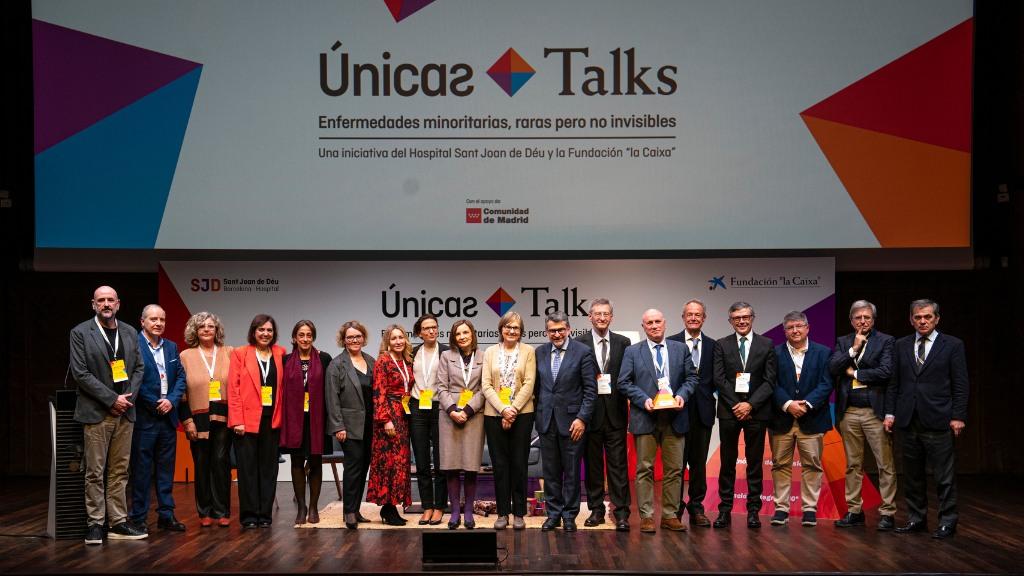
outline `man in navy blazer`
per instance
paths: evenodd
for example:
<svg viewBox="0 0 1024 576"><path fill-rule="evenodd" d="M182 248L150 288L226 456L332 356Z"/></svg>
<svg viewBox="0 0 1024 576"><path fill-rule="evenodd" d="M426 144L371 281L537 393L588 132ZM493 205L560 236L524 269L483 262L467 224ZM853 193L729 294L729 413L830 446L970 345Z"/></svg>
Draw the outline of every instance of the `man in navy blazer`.
<svg viewBox="0 0 1024 576"><path fill-rule="evenodd" d="M862 507L862 492L864 444L868 444L874 456L878 471L878 484L881 500L877 530L888 531L894 529L895 501L897 486L891 432L886 431L885 420L891 425L895 408L895 397L889 386L892 373L894 338L874 329L876 306L865 300L858 300L851 305L849 316L854 332L839 338L828 365L836 384L835 418L837 428L842 437L846 456L845 495L848 512L834 524L841 528L864 525L865 519Z"/></svg>
<svg viewBox="0 0 1024 576"><path fill-rule="evenodd" d="M570 325L568 317L562 312L554 312L546 317L546 329L550 345L541 345L536 348L535 410L536 418L535 423L540 439L547 518L541 528L549 532L564 523L564 531L575 531L580 505L580 463L584 445L585 431L593 415L596 393L597 364L593 353L587 346L569 338Z"/></svg>
<svg viewBox="0 0 1024 576"><path fill-rule="evenodd" d="M642 315L642 325L647 339L628 347L624 355L617 384L620 392L630 400L629 432L633 434L637 456L636 482L637 502L641 520L641 533L654 533L653 506L653 470L657 449L661 448L663 470L661 527L674 531L686 531L685 525L681 523L676 514L680 501L682 477L682 459L686 434L690 426L688 410L684 409L693 394L697 384L697 375L685 344L664 339L665 319L660 310L650 309ZM658 405L659 395L671 400L671 406Z"/></svg>
<svg viewBox="0 0 1024 576"><path fill-rule="evenodd" d="M177 408L186 388L185 372L180 362L176 344L162 337L166 322L166 312L157 304L150 304L143 309L141 317L141 335L138 346L144 366L144 374L136 403L136 421L132 444L131 475L132 508L130 519L138 530L145 532L150 500L150 489L155 465L158 520L158 527L163 530L183 532L186 526L174 516L175 503L172 495L177 435Z"/></svg>
<svg viewBox="0 0 1024 576"><path fill-rule="evenodd" d="M685 330L666 339L684 343L689 351L698 376L697 386L688 404L689 420L689 430L686 434L683 453L683 467L689 469L689 482L688 486L689 502L685 503L682 491L677 517L681 520L684 509L689 512L691 525L710 528L712 524L705 513L703 502L707 492L706 469L711 436L716 416L716 403L713 364L716 341L701 331L707 317L705 305L701 300L693 299L685 303L682 314Z"/></svg>
<svg viewBox="0 0 1024 576"><path fill-rule="evenodd" d="M775 352L778 362L777 382L774 392L775 415L771 426L770 441L773 458L772 472L775 510L771 520L772 525L785 525L789 514L794 445L799 452L801 467L802 526L815 526L823 471L822 464L823 434L833 428L828 399L832 391L832 382L828 367L830 348L808 340L810 328L806 315L799 311L791 311L784 316L783 325L787 342L776 347Z"/></svg>
<svg viewBox="0 0 1024 576"><path fill-rule="evenodd" d="M939 322L939 305L932 300L922 299L911 303L911 321L916 333L897 340L895 345L893 381L895 400L894 426L900 431L903 449L905 493L908 512L908 524L895 530L899 533L927 531L926 462L932 464L939 501L939 525L932 538L943 539L955 535L958 519L955 474L954 439L963 433L967 416L969 388L964 345L960 339L938 332L936 328Z"/></svg>

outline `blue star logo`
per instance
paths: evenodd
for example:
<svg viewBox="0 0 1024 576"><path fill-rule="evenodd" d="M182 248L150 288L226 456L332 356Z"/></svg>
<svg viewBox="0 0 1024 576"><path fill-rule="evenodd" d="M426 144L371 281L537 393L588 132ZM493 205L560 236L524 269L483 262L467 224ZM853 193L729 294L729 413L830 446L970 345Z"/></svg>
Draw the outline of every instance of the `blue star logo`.
<svg viewBox="0 0 1024 576"><path fill-rule="evenodd" d="M708 280L709 286L708 290L714 290L717 288L727 289L724 282L724 275L716 277L714 277Z"/></svg>

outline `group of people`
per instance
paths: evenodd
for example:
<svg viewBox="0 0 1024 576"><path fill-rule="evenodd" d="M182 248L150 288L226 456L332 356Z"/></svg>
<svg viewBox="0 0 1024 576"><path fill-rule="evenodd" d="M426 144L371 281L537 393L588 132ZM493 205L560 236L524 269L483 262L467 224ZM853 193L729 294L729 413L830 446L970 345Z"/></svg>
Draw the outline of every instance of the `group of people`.
<svg viewBox="0 0 1024 576"><path fill-rule="evenodd" d="M808 339L810 327L803 312L791 312L782 319L787 341L779 346L753 331L754 309L741 301L727 311L734 333L715 341L702 331L708 312L698 299L683 305L684 331L668 337L663 312L648 309L640 318L645 339L635 344L611 331L613 304L601 298L590 301L590 328L573 340L568 316L557 311L544 318L548 343L535 347L522 342L524 319L512 310L499 319L500 342L481 351L471 320L455 320L447 344L439 342L439 318L427 313L416 320L412 331L422 342L413 346L403 325L385 327L376 358L365 351L370 333L358 320L341 325L335 340L344 351L335 358L316 348L317 327L310 319L297 321L291 332L291 352L279 345L276 319L263 313L252 318L245 346L227 347L222 322L208 311L193 315L185 326L185 351L163 337L166 315L155 303L142 309L139 332L116 318L120 303L114 289L103 285L93 294L94 317L71 330L71 370L80 391L75 420L84 424L87 542L146 538L150 488L155 476L159 529L183 532L172 498L176 428L183 427L194 459L196 506L201 527L230 526L231 447L238 468L239 520L243 528L269 527L272 522L280 453L290 454L298 523L317 523L323 455L340 446L344 463L343 514L348 529L369 521L359 512L363 497L380 506L381 521L396 526L408 522L397 508L411 506L411 460L423 508L418 525L439 525L449 509L448 527L473 529L477 482L486 440L493 468L497 513L494 529L526 528L528 458L534 429L540 440L546 516L541 530L575 531L580 508L582 464L590 513L586 527L606 522L605 478L616 530L628 531L631 504L626 455L627 431L633 435L637 457L635 485L642 533L654 533L654 462L660 447L663 471L660 528L685 532L684 511L693 526L730 527L740 433L745 441L747 462L762 462L766 433L772 449L775 511L771 524L787 523L793 452L800 453L802 525L815 525L824 433L833 427L828 398L836 391L836 418L847 455L846 495L849 511L836 526L864 525L860 492L865 441L878 462L882 501L879 530L895 529L893 429L902 433L909 521L896 532L926 531L925 461L935 469L940 505L938 539L954 535L957 522L952 440L965 428L968 386L962 341L937 332L938 303L923 299L910 305L914 334L898 340L874 330L875 305L856 301L849 312L854 332L839 339L835 352ZM713 524L705 514L706 460L716 416L721 440L718 516ZM761 466L747 467L747 526L760 527ZM690 468L689 494L683 494L683 470ZM129 482L132 496L130 512L125 499Z"/></svg>

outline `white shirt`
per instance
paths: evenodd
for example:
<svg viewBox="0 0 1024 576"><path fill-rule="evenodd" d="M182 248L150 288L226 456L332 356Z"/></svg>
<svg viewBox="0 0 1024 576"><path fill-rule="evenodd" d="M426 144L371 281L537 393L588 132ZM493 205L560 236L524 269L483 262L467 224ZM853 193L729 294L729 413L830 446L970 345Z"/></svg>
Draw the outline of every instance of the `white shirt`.
<svg viewBox="0 0 1024 576"><path fill-rule="evenodd" d="M743 366L744 372L746 369L746 361L749 357L750 352L754 334L752 330L748 334L744 335L740 335L738 332L734 333L735 337L736 337L738 350L741 344L740 339L742 338L746 338L745 345L745 356L741 353L741 361L743 362Z"/></svg>
<svg viewBox="0 0 1024 576"><path fill-rule="evenodd" d="M786 345L795 367L797 381L799 382L801 372L806 353L810 344L805 342L805 346L801 349L796 349L787 341ZM784 404L783 408L784 412L792 404L793 400L789 400ZM805 401L809 407L813 408L812 404Z"/></svg>
<svg viewBox="0 0 1024 576"><path fill-rule="evenodd" d="M917 352L921 339L925 339L925 360L926 360L938 334L937 330L934 330L926 336L917 335L915 339L913 352L916 361L917 356Z"/></svg>
<svg viewBox="0 0 1024 576"><path fill-rule="evenodd" d="M167 397L168 389L164 351L164 339L160 339L158 344L155 348L144 332L142 336L145 340L157 367L160 379L160 394L161 398Z"/></svg>
<svg viewBox="0 0 1024 576"><path fill-rule="evenodd" d="M664 339L660 342L656 343L648 339L647 342L651 356L656 372L655 376L659 378L658 369L661 368L661 377L669 378L669 358L668 347ZM656 345L662 345L661 353L663 362L663 365L659 367L657 360L657 354L655 348Z"/></svg>
<svg viewBox="0 0 1024 576"><path fill-rule="evenodd" d="M599 373L603 374L605 370L605 366L602 366L601 349L601 340L604 339L605 353L606 355L605 360L610 362L611 353L610 349L611 341L611 332L609 329L603 337L598 335L596 331L592 331L592 336L594 348L595 356L597 360Z"/></svg>
<svg viewBox="0 0 1024 576"><path fill-rule="evenodd" d="M691 352L691 356L694 352L695 345L700 354L698 354L698 359L703 358L703 339L702 335L698 334L698 336L690 336L687 331L686 341L687 345ZM694 363L695 368L700 366L696 363Z"/></svg>
<svg viewBox="0 0 1024 576"><path fill-rule="evenodd" d="M425 346L421 346L417 351L413 364L414 376L414 386L411 392L412 397L419 399L421 391L428 390L435 391L437 368L439 362L440 346L435 343L435 347L432 351L428 351Z"/></svg>

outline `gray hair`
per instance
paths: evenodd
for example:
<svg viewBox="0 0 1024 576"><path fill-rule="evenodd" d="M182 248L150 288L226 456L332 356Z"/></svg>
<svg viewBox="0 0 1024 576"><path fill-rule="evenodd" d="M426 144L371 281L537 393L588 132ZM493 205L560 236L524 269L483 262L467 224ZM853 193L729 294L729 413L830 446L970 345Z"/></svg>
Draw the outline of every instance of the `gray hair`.
<svg viewBox="0 0 1024 576"><path fill-rule="evenodd" d="M610 311L613 311L612 303L608 299L604 298L596 298L591 300L589 309L587 311L592 312L595 306L607 305L610 309Z"/></svg>
<svg viewBox="0 0 1024 576"><path fill-rule="evenodd" d="M163 308L157 304L148 304L142 309L140 317L141 320L144 320L152 309L157 308L163 310Z"/></svg>
<svg viewBox="0 0 1024 576"><path fill-rule="evenodd" d="M729 307L728 312L731 316L731 313L742 309L750 309L751 315L755 315L754 308L749 303L742 301L735 302Z"/></svg>
<svg viewBox="0 0 1024 576"><path fill-rule="evenodd" d="M545 317L545 324L549 322L556 323L564 323L568 326L570 326L569 318L564 312L556 311L549 314Z"/></svg>
<svg viewBox="0 0 1024 576"><path fill-rule="evenodd" d="M916 310L927 307L932 307L935 315L938 316L940 315L939 308L939 304L931 299L919 299L913 301L910 306L910 312L912 316Z"/></svg>
<svg viewBox="0 0 1024 576"><path fill-rule="evenodd" d="M706 306L703 301L693 298L695 299L691 299L684 303L683 309L684 311L687 306L691 304L698 304L702 309L703 314L707 317Z"/></svg>
<svg viewBox="0 0 1024 576"><path fill-rule="evenodd" d="M861 309L870 308L873 318L877 318L877 311L876 306L872 303L866 300L857 300L852 304L850 308L849 315L850 319L852 319L856 311Z"/></svg>
<svg viewBox="0 0 1024 576"><path fill-rule="evenodd" d="M784 316L783 322L783 326L790 322L799 322L808 323L807 317L805 313L801 311L791 311Z"/></svg>

